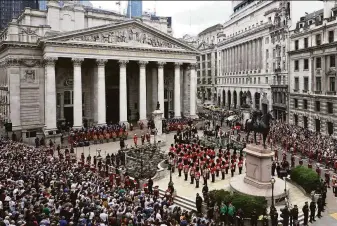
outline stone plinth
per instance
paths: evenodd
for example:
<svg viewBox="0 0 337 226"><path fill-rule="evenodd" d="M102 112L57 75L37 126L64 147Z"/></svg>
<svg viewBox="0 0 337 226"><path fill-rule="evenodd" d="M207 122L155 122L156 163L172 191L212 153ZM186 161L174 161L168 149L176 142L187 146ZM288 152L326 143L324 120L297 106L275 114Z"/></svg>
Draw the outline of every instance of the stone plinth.
<svg viewBox="0 0 337 226"><path fill-rule="evenodd" d="M265 149L260 145L248 144L244 150L246 154L246 174L236 176L231 179L230 184L231 189L237 192L244 194L256 196L265 197L270 205L271 203L272 193L271 174L272 158L275 154L269 148ZM274 190L274 195L275 203L282 200L286 195L284 191L284 181L278 178L273 178L275 179Z"/></svg>
<svg viewBox="0 0 337 226"><path fill-rule="evenodd" d="M160 110L155 110L152 114L154 123L157 130L157 135L160 135L158 136L162 135L162 118L163 112Z"/></svg>
<svg viewBox="0 0 337 226"><path fill-rule="evenodd" d="M246 154L246 176L244 180L245 182L254 186L258 188L271 188L271 182L270 184L271 176L271 172L272 158L274 154L269 148L265 149L260 145L248 144L244 150Z"/></svg>

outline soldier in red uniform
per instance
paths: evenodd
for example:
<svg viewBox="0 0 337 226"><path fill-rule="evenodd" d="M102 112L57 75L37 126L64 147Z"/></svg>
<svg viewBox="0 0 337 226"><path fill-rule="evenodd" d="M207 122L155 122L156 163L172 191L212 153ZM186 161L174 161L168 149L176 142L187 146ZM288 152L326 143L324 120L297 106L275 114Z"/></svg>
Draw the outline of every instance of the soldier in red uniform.
<svg viewBox="0 0 337 226"><path fill-rule="evenodd" d="M199 171L199 167L196 168L195 176L196 184L196 188L199 188L199 184L200 178L201 175Z"/></svg>
<svg viewBox="0 0 337 226"><path fill-rule="evenodd" d="M181 173L183 169L183 166L182 159L179 159L178 168L178 174L179 172L178 176L181 177Z"/></svg>
<svg viewBox="0 0 337 226"><path fill-rule="evenodd" d="M216 177L219 177L219 173L221 169L220 161L218 158L217 160L216 163L217 161L216 168Z"/></svg>
<svg viewBox="0 0 337 226"><path fill-rule="evenodd" d="M242 172L243 164L243 160L240 160L238 164L239 170L239 174L243 173Z"/></svg>
<svg viewBox="0 0 337 226"><path fill-rule="evenodd" d="M190 168L190 176L191 180L190 184L194 184L195 173L195 169L192 165Z"/></svg>
<svg viewBox="0 0 337 226"><path fill-rule="evenodd" d="M133 138L135 146L137 147L138 138L136 134L135 134Z"/></svg>
<svg viewBox="0 0 337 226"><path fill-rule="evenodd" d="M235 167L235 163L236 162L232 161L231 166L231 177L234 177Z"/></svg>
<svg viewBox="0 0 337 226"><path fill-rule="evenodd" d="M226 174L228 174L229 168L229 161L227 158L225 164Z"/></svg>
<svg viewBox="0 0 337 226"><path fill-rule="evenodd" d="M184 168L185 181L189 180L188 179L189 165L187 164L185 164L183 168Z"/></svg>
<svg viewBox="0 0 337 226"><path fill-rule="evenodd" d="M222 180L226 179L225 178L226 166L224 161L223 160L221 167Z"/></svg>
<svg viewBox="0 0 337 226"><path fill-rule="evenodd" d="M215 164L213 162L213 166L211 168L211 180L213 184L215 182L215 178L216 168Z"/></svg>

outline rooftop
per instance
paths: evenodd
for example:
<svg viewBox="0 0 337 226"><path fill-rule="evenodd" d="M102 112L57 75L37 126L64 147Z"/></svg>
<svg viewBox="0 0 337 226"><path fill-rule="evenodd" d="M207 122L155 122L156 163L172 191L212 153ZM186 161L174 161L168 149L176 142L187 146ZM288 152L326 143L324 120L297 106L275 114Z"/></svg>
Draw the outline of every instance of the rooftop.
<svg viewBox="0 0 337 226"><path fill-rule="evenodd" d="M221 24L217 24L215 25L214 25L210 27L207 28L198 34L198 36L214 31L218 30L223 28L223 25Z"/></svg>

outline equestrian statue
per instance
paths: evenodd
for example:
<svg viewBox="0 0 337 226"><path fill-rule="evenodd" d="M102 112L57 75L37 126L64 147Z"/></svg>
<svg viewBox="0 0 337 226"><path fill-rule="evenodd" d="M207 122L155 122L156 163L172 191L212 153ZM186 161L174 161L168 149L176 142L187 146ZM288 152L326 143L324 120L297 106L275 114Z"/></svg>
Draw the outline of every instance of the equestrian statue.
<svg viewBox="0 0 337 226"><path fill-rule="evenodd" d="M263 137L263 146L266 150L266 139L270 130L270 122L273 118L271 112L264 114L259 110L252 112L252 117L251 119L247 119L245 123L245 129L247 133L247 140L248 142L249 135L252 130L254 133L254 141L257 146L256 133L261 133Z"/></svg>

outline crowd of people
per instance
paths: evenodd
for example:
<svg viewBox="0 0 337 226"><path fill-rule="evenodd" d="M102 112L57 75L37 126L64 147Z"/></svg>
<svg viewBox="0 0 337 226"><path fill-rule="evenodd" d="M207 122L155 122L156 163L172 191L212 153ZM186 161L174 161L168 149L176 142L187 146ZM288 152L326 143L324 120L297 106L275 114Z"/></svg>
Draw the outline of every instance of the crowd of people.
<svg viewBox="0 0 337 226"><path fill-rule="evenodd" d="M323 135L298 126L288 124L280 122L277 122L272 125L270 132L269 144L271 142L275 145L280 145L285 151L290 152L295 155L300 155L309 159L309 167L315 162L325 165L328 168L332 168L337 169L337 140L332 137Z"/></svg>

